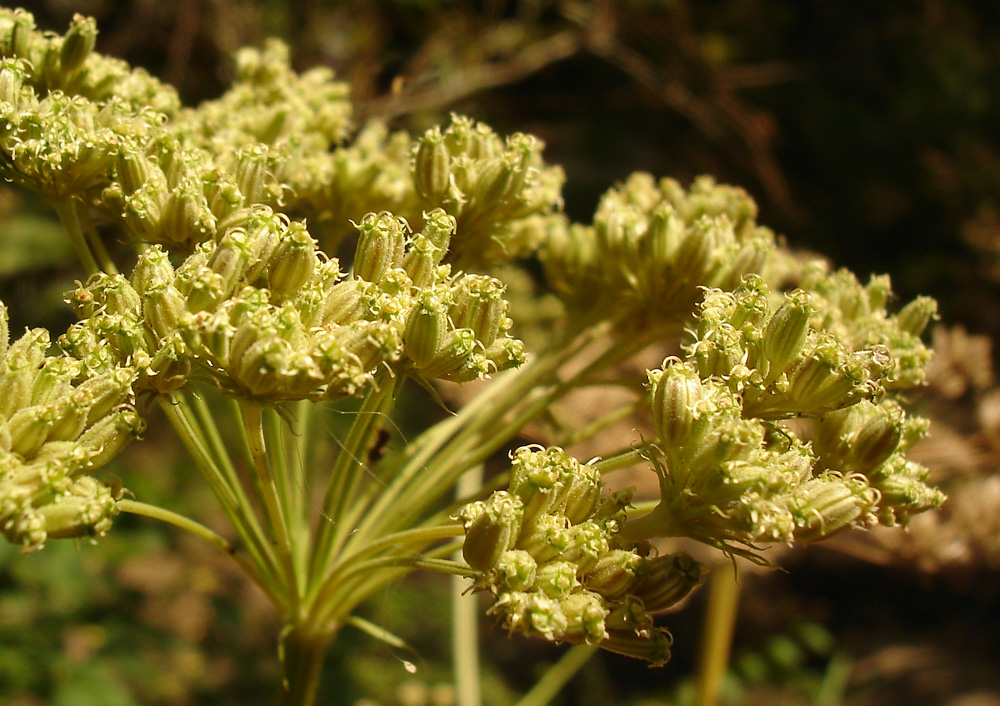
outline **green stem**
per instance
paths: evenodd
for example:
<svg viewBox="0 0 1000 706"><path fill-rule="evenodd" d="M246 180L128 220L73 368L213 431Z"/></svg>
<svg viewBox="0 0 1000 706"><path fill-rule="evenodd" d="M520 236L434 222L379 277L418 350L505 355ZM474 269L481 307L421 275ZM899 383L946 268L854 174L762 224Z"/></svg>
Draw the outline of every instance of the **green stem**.
<svg viewBox="0 0 1000 706"><path fill-rule="evenodd" d="M281 605L269 583L263 579L259 567L227 540L209 528L192 519L161 507L127 499L119 500L117 507L120 511L164 522L172 525L200 537L234 559L247 574L269 597L275 605Z"/></svg>
<svg viewBox="0 0 1000 706"><path fill-rule="evenodd" d="M265 442L263 424L263 407L256 403L241 399L239 404L245 439L254 473L254 487L264 512L268 527L274 539L289 586L295 597L299 597L299 588L291 556L291 549L287 521L279 502L279 495Z"/></svg>
<svg viewBox="0 0 1000 706"><path fill-rule="evenodd" d="M226 554L235 555L236 549L224 538L197 521L164 508L128 499L122 499L117 504L118 509L123 512L158 520L175 526L202 538Z"/></svg>
<svg viewBox="0 0 1000 706"><path fill-rule="evenodd" d="M101 269L90 248L80 226L76 211L75 202L70 198L53 198L49 201L70 238L73 247L77 255L87 272L88 276L98 273Z"/></svg>
<svg viewBox="0 0 1000 706"><path fill-rule="evenodd" d="M546 706L557 696L559 692L582 668L598 650L597 646L582 644L570 648L556 664L546 669L544 674L526 694L514 706Z"/></svg>
<svg viewBox="0 0 1000 706"><path fill-rule="evenodd" d="M641 463L647 463L646 457L654 444L650 443L642 443L625 450L605 456L599 460L592 463L602 474L605 474Z"/></svg>
<svg viewBox="0 0 1000 706"><path fill-rule="evenodd" d="M708 609L705 619L703 636L700 650L698 672L696 676L696 706L716 706L721 685L727 669L738 604L739 587L736 578L735 561L727 561L718 565L711 580L708 599Z"/></svg>
<svg viewBox="0 0 1000 706"><path fill-rule="evenodd" d="M385 413L393 400L393 386L388 378L383 376L376 380L357 413L348 435L339 452L331 472L316 532L316 541L312 556L311 575L316 578L325 574L335 555L353 529L351 523L344 521L349 507L356 513L365 510L366 504L355 497L357 486L363 474L369 472L366 464L368 452L378 431L385 420Z"/></svg>
<svg viewBox="0 0 1000 706"><path fill-rule="evenodd" d="M289 625L281 637L279 647L279 657L282 668L282 681L278 701L279 706L313 706L316 701L316 694L322 673L323 662L330 644L335 636L335 630L315 631L311 625Z"/></svg>
<svg viewBox="0 0 1000 706"><path fill-rule="evenodd" d="M270 544L266 539L249 502L243 494L230 486L225 475L207 449L204 439L197 432L184 397L176 393L173 401L163 398L159 398L161 408L169 420L226 513L254 563L260 568L261 580L271 587L267 593L280 599L286 592L277 571L277 562ZM285 605L285 600L277 600L275 604L281 610Z"/></svg>
<svg viewBox="0 0 1000 706"><path fill-rule="evenodd" d="M452 612L453 616L452 631L452 657L458 706L480 706L481 700L478 624L479 609L477 598L469 593L470 582L461 576L454 576L451 581ZM461 498L475 493L481 488L483 480L483 466L479 465L462 475L459 479L455 489L457 497ZM456 552L455 561L464 561L460 552Z"/></svg>

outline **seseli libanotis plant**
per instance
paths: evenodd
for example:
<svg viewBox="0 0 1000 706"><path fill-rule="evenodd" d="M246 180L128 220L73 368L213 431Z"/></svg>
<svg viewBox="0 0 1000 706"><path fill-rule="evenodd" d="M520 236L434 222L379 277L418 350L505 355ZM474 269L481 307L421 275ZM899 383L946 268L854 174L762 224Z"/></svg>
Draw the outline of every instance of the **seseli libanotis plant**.
<svg viewBox="0 0 1000 706"><path fill-rule="evenodd" d="M767 544L813 543L849 528L902 524L944 499L905 453L928 428L904 410L904 392L922 384L929 354L920 337L936 308L926 297L894 309L886 276L862 284L852 274L792 253L755 220L757 207L743 191L702 178L686 189L673 180L637 174L604 195L591 225L571 224L560 211L561 170L542 161L540 141L522 133L505 138L461 115L413 139L373 123L354 129L346 87L323 68L295 74L280 42L236 53L237 80L221 99L183 108L174 90L124 62L94 53L95 21L77 16L64 36L39 32L27 11L0 10L0 172L8 182L45 197L61 220L86 273L66 295L79 320L58 336L39 328L10 336L7 309L0 306L0 531L27 553L59 538L99 538L121 511L159 519L193 532L230 554L271 600L281 621L282 704L312 704L326 649L361 602L417 569L462 575L495 599L489 611L509 630L556 642L587 643L662 665L669 657L671 639L653 618L697 587L705 568L685 554L657 554L656 538L684 537L761 561ZM642 407L652 411L653 439L622 438L600 457L583 463L558 446L522 446L510 452L505 489L456 498L459 477L518 444L519 432L575 390L599 384L641 350L674 343L681 352L630 385L640 403L608 412L608 420ZM145 504L99 471L140 435L155 405L170 422L232 525L225 537L171 509ZM398 397L417 384L442 406L440 381L461 382L493 378L452 415L436 415L396 453L377 453ZM660 482L658 499L633 505L633 491L605 489L604 473L644 463ZM533 300L516 265L536 260L561 313L531 329ZM350 410L352 423L329 459L316 450L325 433L316 418L331 408ZM582 441L605 426L599 422L553 436L552 444ZM518 312L523 313L531 351L518 339ZM227 438L229 414L239 438Z"/></svg>

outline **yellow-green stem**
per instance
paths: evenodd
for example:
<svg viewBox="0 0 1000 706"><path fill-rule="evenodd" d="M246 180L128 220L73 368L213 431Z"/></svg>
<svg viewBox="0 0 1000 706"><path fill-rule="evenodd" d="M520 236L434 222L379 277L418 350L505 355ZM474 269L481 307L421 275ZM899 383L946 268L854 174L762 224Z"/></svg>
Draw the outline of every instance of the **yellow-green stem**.
<svg viewBox="0 0 1000 706"><path fill-rule="evenodd" d="M737 612L739 589L736 579L735 561L725 561L717 566L712 577L709 591L708 604L699 656L698 672L696 679L696 706L716 706L722 682L727 670L734 626Z"/></svg>

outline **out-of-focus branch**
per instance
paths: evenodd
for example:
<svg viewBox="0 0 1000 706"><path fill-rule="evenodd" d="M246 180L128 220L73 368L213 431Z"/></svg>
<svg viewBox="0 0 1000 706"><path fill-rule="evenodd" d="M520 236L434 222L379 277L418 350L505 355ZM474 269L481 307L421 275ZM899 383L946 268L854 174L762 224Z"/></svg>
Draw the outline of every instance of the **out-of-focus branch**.
<svg viewBox="0 0 1000 706"><path fill-rule="evenodd" d="M450 75L441 81L424 87L416 87L411 90L404 89L397 93L373 100L357 108L359 123L370 116L388 120L413 112L449 106L464 98L481 91L521 80L552 64L563 60L581 50L585 44L582 34L575 30L563 30L545 39L532 43L506 60L501 62L474 65Z"/></svg>

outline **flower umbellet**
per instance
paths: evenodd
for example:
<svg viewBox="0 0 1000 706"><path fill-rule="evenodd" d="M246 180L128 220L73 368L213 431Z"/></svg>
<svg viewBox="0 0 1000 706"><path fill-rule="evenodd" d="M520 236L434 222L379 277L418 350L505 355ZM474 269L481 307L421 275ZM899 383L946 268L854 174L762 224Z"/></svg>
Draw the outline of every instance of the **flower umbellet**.
<svg viewBox="0 0 1000 706"><path fill-rule="evenodd" d="M325 650L360 602L417 568L461 575L494 598L489 612L508 630L555 642L584 643L663 665L673 641L656 616L695 590L707 569L687 554L659 554L654 540L681 536L760 561L767 544L811 543L852 528L902 524L944 499L906 454L928 426L905 410L904 391L922 383L929 354L920 337L936 310L926 297L893 309L887 277L861 283L851 274L793 253L756 220L756 206L745 192L702 177L689 186L639 173L604 194L591 224L570 223L561 211L562 170L544 162L542 142L525 134L504 137L464 115L413 138L373 122L354 129L346 86L323 68L296 74L280 41L236 53L236 82L222 97L193 108L148 73L94 52L95 23L77 16L65 36L39 32L29 12L0 9L0 175L51 203L86 272L65 298L79 319L64 332L9 332L7 308L0 306L0 532L28 552L60 538L100 538L121 511L163 520L200 535L231 555L269 597L282 623L282 703L312 704ZM586 464L557 446L521 446L510 453L509 486L488 495L454 498L458 478L517 441L520 431L559 401L650 346L673 342L679 352L631 386L644 400L656 434L650 439L623 439ZM226 537L170 509L144 503L101 475L101 468L141 433L154 405L168 418L231 523ZM415 382L439 400L440 381L460 383L493 379L453 415L432 421L397 454L371 454L400 394ZM314 464L307 450L312 416L353 397L358 414L331 461ZM531 350L519 339L518 312L532 307L519 262L538 260L546 279L544 331L521 322ZM656 500L635 507L631 490L606 488L604 473L640 461L659 481ZM234 458L214 416L232 412L246 457Z"/></svg>

